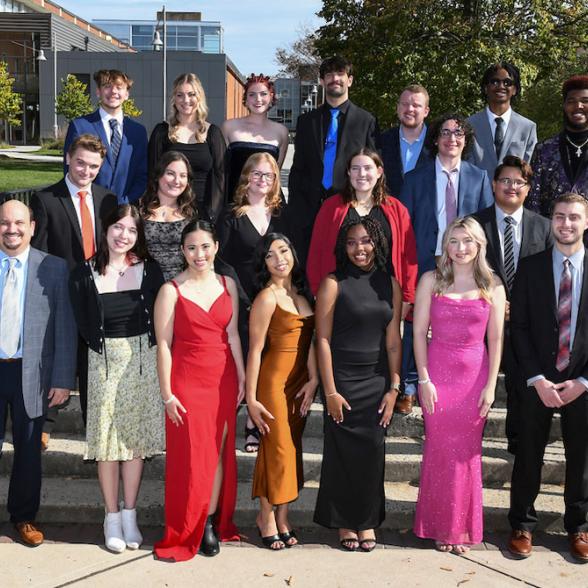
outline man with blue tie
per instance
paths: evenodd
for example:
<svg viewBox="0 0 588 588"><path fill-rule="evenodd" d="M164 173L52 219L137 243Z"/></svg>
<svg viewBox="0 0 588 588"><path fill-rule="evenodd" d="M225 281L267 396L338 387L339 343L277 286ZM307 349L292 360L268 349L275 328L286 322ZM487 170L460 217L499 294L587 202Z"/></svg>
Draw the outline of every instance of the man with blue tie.
<svg viewBox="0 0 588 588"><path fill-rule="evenodd" d="M339 55L324 60L320 67L320 81L325 93L325 103L318 108L299 116L296 130L294 158L289 177L289 192L287 214L290 235L294 242L301 264L305 266L314 221L323 201L341 190L345 184L347 164L352 154L365 147L375 150L379 133L376 120L373 115L349 101L349 89L353 84L352 63Z"/></svg>
<svg viewBox="0 0 588 588"><path fill-rule="evenodd" d="M7 410L11 413L14 454L7 504L10 518L23 542L30 546L38 546L43 542L44 536L34 523L40 503L41 479L41 432L47 408L65 403L75 384L77 331L68 295L68 269L65 261L30 247L30 242L35 226L30 208L16 200L9 200L0 205L0 382L0 449L4 441Z"/></svg>
<svg viewBox="0 0 588 588"><path fill-rule="evenodd" d="M463 160L473 141L473 128L461 115L449 113L441 116L432 123L427 136L426 145L434 159L406 174L399 200L408 208L415 233L419 276L428 271L435 270L436 258L442 254L442 240L445 229L456 216L466 216L488 207L494 202L489 179L485 171ZM403 392L397 397L396 411L403 415L411 413L418 380L416 370L408 369L403 372ZM412 365L412 323L405 321L403 339L403 365Z"/></svg>
<svg viewBox="0 0 588 588"><path fill-rule="evenodd" d="M147 182L147 148L148 142L146 128L123 114L123 104L128 98L133 81L119 70L101 70L95 73L94 78L97 87L96 94L99 100L99 109L92 113L72 120L68 128L64 146L64 172L69 171L66 157L69 147L75 138L83 134L91 134L97 136L107 148L106 156L95 183L115 193L118 197L119 203L135 202L144 194Z"/></svg>

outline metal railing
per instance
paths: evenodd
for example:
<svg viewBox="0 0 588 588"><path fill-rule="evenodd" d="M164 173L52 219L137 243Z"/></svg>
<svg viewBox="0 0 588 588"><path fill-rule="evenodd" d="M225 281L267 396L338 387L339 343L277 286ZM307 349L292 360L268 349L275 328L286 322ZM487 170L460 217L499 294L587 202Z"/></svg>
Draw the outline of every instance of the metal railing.
<svg viewBox="0 0 588 588"><path fill-rule="evenodd" d="M39 186L41 187L19 189L17 190L11 190L0 193L0 202L11 199L16 199L21 201L28 205L29 205L30 199L34 193L45 189L48 186Z"/></svg>

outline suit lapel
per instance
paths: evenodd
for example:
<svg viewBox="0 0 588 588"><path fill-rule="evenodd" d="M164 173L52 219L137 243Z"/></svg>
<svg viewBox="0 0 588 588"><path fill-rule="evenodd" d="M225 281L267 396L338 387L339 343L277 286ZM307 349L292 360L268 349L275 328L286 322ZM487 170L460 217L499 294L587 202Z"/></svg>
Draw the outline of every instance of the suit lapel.
<svg viewBox="0 0 588 588"><path fill-rule="evenodd" d="M324 154L324 135L322 121L322 107L320 107L311 112L312 120L312 135L316 143L315 147L320 158L323 162Z"/></svg>
<svg viewBox="0 0 588 588"><path fill-rule="evenodd" d="M586 345L586 341L580 336L584 328L584 324L588 310L588 251L585 253L583 267L583 281L578 309L576 326L573 346L571 355L572 361L577 354L573 354L573 350L578 346L582 346Z"/></svg>
<svg viewBox="0 0 588 588"><path fill-rule="evenodd" d="M465 200L467 199L469 191L469 187L472 183L470 180L470 170L468 167L467 162L463 161L461 163L459 175L458 199L457 206L458 216L465 216L464 210Z"/></svg>
<svg viewBox="0 0 588 588"><path fill-rule="evenodd" d="M533 241L534 233L534 225L533 220L531 214L526 210L528 209L523 209L522 226L521 228L522 232L521 242L521 246L519 254L519 260L529 255L529 249L530 245Z"/></svg>
<svg viewBox="0 0 588 588"><path fill-rule="evenodd" d="M100 116L99 110L96 110L94 120L92 121L96 132L103 144L107 149L107 155L106 157L110 164L113 169L115 164L113 160L110 144L106 134L102 120Z"/></svg>
<svg viewBox="0 0 588 588"><path fill-rule="evenodd" d="M487 114L486 109L480 112L481 119L479 129L480 127L480 132L477 138L484 152L491 161L493 165L497 165L498 161L490 124Z"/></svg>
<svg viewBox="0 0 588 588"><path fill-rule="evenodd" d="M59 185L59 192L55 192L55 197L57 197L61 203L79 241L79 244L83 247L81 229L73 201L64 180Z"/></svg>
<svg viewBox="0 0 588 588"><path fill-rule="evenodd" d="M29 338L27 335L28 328L35 329L35 324L31 323L27 323L27 318L35 316L35 306L37 303L37 295L42 294L41 287L38 280L38 269L42 258L37 250L31 248L29 253L24 306L24 314L23 318L24 324L23 335L23 358L28 356L26 348Z"/></svg>
<svg viewBox="0 0 588 588"><path fill-rule="evenodd" d="M100 189L97 185L93 184L92 187L92 200L94 211L94 217L95 239L96 249L98 246L99 242L102 232L102 221L100 211L103 198L103 195Z"/></svg>
<svg viewBox="0 0 588 588"><path fill-rule="evenodd" d="M497 161L502 159L505 155L505 151L508 147L512 140L513 135L516 128L518 124L516 112L512 111L510 120L505 133L503 141L501 146L501 150Z"/></svg>
<svg viewBox="0 0 588 588"><path fill-rule="evenodd" d="M488 239L488 248L492 258L495 260L496 266L496 270L502 280L506 285L506 275L504 269L504 262L501 249L498 228L496 218L496 213L495 206L492 206L487 212L488 216L484 221L484 227L483 227Z"/></svg>

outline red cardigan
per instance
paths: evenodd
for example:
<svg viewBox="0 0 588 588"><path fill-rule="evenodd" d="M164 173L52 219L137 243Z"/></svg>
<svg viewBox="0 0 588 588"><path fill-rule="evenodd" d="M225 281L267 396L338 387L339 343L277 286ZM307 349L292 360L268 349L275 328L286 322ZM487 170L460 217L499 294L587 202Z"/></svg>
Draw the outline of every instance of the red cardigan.
<svg viewBox="0 0 588 588"><path fill-rule="evenodd" d="M314 223L306 269L311 291L316 295L321 281L324 277L335 270L336 263L334 251L339 230L348 212L349 204L344 203L341 195L337 194L325 200L321 207ZM417 259L415 238L408 211L400 201L388 195L385 202L380 206L390 225L392 236L392 252L391 256L394 274L403 292L403 301L414 303L417 280Z"/></svg>

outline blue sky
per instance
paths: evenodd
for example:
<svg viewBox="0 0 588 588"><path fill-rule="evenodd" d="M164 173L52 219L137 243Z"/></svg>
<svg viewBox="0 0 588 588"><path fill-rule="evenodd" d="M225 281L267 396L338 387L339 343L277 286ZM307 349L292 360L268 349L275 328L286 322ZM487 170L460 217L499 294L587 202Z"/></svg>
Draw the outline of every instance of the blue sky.
<svg viewBox="0 0 588 588"><path fill-rule="evenodd" d="M277 73L278 67L274 62L274 55L276 48L288 45L298 37L297 32L305 25L315 28L322 23L315 13L323 6L321 0L271 0L255 4L248 0L209 0L194 2L173 0L165 2L167 11L200 11L204 20L220 21L224 29L225 52L243 74L248 75L253 72L269 75ZM73 13L89 21L100 18L117 19L155 19L156 12L161 9L164 3L158 0L102 0L98 1L78 0L53 0L58 4Z"/></svg>

